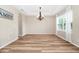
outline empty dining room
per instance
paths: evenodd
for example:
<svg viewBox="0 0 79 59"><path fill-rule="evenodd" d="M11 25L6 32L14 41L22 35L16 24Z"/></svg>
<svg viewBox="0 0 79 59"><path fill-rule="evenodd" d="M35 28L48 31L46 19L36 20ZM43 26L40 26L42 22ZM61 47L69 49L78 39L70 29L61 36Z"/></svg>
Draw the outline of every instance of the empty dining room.
<svg viewBox="0 0 79 59"><path fill-rule="evenodd" d="M79 53L79 32L78 34L79 30L79 5L0 5L0 53Z"/></svg>

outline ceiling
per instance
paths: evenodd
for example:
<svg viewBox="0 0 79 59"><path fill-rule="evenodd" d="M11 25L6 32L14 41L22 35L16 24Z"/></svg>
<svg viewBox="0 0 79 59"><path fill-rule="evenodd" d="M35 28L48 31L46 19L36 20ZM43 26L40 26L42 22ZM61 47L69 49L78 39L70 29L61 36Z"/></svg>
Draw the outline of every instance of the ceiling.
<svg viewBox="0 0 79 59"><path fill-rule="evenodd" d="M42 14L44 15L48 15L49 16L54 15L68 6L65 5L17 5L15 7L22 12L27 15L33 16L34 14L35 16L38 15L39 11L39 7L41 6L42 8Z"/></svg>

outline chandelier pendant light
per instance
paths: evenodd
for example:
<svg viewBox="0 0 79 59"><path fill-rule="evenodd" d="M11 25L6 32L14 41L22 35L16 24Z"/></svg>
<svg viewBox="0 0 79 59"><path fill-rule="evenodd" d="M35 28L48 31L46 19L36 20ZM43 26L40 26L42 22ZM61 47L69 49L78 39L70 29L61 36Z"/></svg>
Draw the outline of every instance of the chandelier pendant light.
<svg viewBox="0 0 79 59"><path fill-rule="evenodd" d="M44 19L44 17L42 15L41 8L43 7L39 7L39 13L38 20L40 20L40 21Z"/></svg>

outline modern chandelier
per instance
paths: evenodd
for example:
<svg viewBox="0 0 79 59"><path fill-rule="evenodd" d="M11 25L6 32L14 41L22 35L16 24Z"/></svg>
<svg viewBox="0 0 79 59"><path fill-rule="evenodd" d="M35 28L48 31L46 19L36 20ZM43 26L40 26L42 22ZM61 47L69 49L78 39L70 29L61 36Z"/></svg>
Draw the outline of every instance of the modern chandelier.
<svg viewBox="0 0 79 59"><path fill-rule="evenodd" d="M40 21L44 19L44 18L41 11L42 7L39 7L39 11L38 20L40 20Z"/></svg>

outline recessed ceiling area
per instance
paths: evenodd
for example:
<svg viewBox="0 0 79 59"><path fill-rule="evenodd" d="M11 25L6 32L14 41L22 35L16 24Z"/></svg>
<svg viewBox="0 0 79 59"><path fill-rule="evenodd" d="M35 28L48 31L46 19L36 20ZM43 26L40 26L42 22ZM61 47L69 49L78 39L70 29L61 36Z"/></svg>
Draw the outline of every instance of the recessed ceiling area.
<svg viewBox="0 0 79 59"><path fill-rule="evenodd" d="M68 6L65 5L16 5L15 7L19 10L27 15L34 16L38 15L39 11L39 7L41 6L42 8L42 14L48 16L54 15Z"/></svg>

